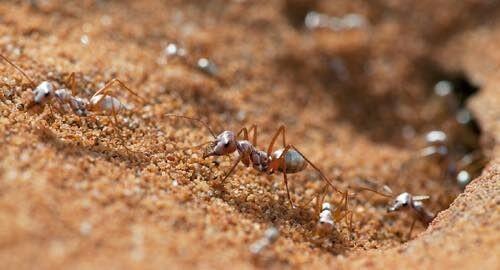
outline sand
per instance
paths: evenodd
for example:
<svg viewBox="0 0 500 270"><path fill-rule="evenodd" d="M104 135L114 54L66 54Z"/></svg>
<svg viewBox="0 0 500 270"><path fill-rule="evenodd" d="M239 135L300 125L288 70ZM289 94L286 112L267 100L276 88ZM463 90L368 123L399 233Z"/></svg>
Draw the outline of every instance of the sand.
<svg viewBox="0 0 500 270"><path fill-rule="evenodd" d="M448 269L497 269L499 265L500 216L499 205L500 78L495 70L500 61L496 48L500 32L495 19L500 11L497 3L486 1L411 1L403 4L396 1L371 1L367 3L347 1L217 1L199 3L188 1L73 1L5 1L0 4L0 53L19 65L37 83L48 79L60 87L67 87L66 78L72 71L77 75L75 95L87 98L112 78L120 79L147 101L142 103L116 86L114 95L131 109L119 115L119 128L114 130L111 117L93 115L85 117L59 112L46 106L39 110L29 109L31 83L3 61L0 67L0 259L5 269L112 268L213 268L217 269L298 268L392 269L397 268ZM287 138L343 190L352 191L348 207L353 213L353 228L341 221L335 230L322 235L317 229L316 196L325 185L313 168L289 177L292 198L300 206L291 210L280 175L266 175L240 165L224 183L222 179L235 157L202 158L202 150L191 147L212 139L207 129L189 121L165 117L167 113L203 118L217 132L258 125L258 148L265 150L278 127L285 124ZM401 167L425 146L425 133L440 128L450 134L454 158L458 158L462 149L482 150L489 163L463 191L454 181L443 179L436 159L417 162L401 173ZM438 215L428 227L417 222L410 241L407 235L412 219L408 214L386 214L387 198L371 194L354 194L361 178L388 185L396 192L431 195L425 206ZM464 102L474 115L481 132L479 137L454 123L454 111L443 110L443 104L432 91L439 80L465 81L479 90ZM353 12L362 16L367 24L351 29L309 29L302 24L308 10L341 17ZM276 242L256 256L248 250L273 225L281 232ZM186 50L186 56L174 57L165 50L171 42ZM217 69L203 70L196 65L199 58L208 58ZM334 204L342 198L331 190L324 199Z"/></svg>

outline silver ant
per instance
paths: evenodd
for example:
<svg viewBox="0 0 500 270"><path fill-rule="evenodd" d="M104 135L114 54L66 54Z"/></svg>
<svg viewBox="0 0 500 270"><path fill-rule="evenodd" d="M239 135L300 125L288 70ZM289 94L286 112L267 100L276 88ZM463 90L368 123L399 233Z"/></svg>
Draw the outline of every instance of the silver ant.
<svg viewBox="0 0 500 270"><path fill-rule="evenodd" d="M324 202L326 191L322 196L318 198L317 203L317 210L321 206L319 213L319 217L318 221L317 228L320 233L326 233L330 232L335 229L337 229L336 224L344 219L348 228L350 233L352 230L352 226L353 212L348 209L348 192L346 191L343 195L343 197L336 205L334 210L332 212L332 206L329 202ZM326 189L329 187L325 187L325 191Z"/></svg>
<svg viewBox="0 0 500 270"><path fill-rule="evenodd" d="M449 167L451 163L449 152L449 149L447 145L448 137L446 133L442 131L438 130L428 132L425 136L425 139L427 146L419 150L418 154L407 161L401 166L400 173L409 167L413 163L419 160L433 157L437 157L439 166L441 171L447 176L449 173Z"/></svg>
<svg viewBox="0 0 500 270"><path fill-rule="evenodd" d="M164 56L166 57L167 61L170 60L181 63L192 68L196 67L198 71L215 79L221 84L225 84L225 82L219 75L219 70L217 66L213 61L208 58L204 57L199 58L196 60L188 56L187 51L185 48L175 43L168 43L164 50Z"/></svg>
<svg viewBox="0 0 500 270"><path fill-rule="evenodd" d="M408 235L408 238L411 239L411 235L415 224L418 219L423 225L427 226L431 223L435 216L435 215L426 209L423 204L423 201L430 199L430 196L426 195L413 195L408 192L404 192L394 197L392 190L386 185L382 185L381 189L379 184L372 182L368 180L363 181L373 187L358 187L356 188L362 191L370 191L382 196L389 198L393 198L387 208L387 213L395 212L404 211L410 214L413 218ZM377 186L374 189L373 186Z"/></svg>
<svg viewBox="0 0 500 270"><path fill-rule="evenodd" d="M41 108L47 104L52 111L52 104L62 113L66 113L70 110L75 114L79 116L87 116L89 112L99 115L112 116L114 121L112 121L116 130L118 123L117 115L124 110L128 109L126 105L109 93L109 89L113 84L117 83L126 90L142 102L145 100L129 88L122 82L115 78L111 80L100 89L93 94L90 99L82 98L72 95L75 88L75 73L70 73L68 80L71 86L71 90L65 88L55 89L53 82L47 81L43 81L38 85L18 66L0 53L0 57L16 69L29 81L32 88L32 94L28 103L28 108L32 108L36 107ZM125 148L127 148L121 137L120 138Z"/></svg>
<svg viewBox="0 0 500 270"><path fill-rule="evenodd" d="M260 253L269 246L274 243L278 239L279 235L279 231L275 226L268 228L265 232L263 237L259 239L250 245L249 249L252 254L256 255Z"/></svg>
<svg viewBox="0 0 500 270"><path fill-rule="evenodd" d="M448 145L448 135L443 131L435 130L427 133L426 132L425 139L427 146L421 149L416 156L405 162L401 167L400 173L417 160L431 158L435 157L443 178L447 179L454 178L459 186L463 188L470 182L472 177L471 174L477 174L477 171L485 165L486 161L485 157L480 151L476 150L462 155L459 160L454 160L449 146Z"/></svg>
<svg viewBox="0 0 500 270"><path fill-rule="evenodd" d="M257 125L252 125L248 130L245 126L237 133L226 130L217 135L213 131L208 124L199 119L180 115L168 114L164 116L183 118L200 123L206 127L215 139L199 146L208 144L203 153L203 158L214 156L225 156L236 152L239 154L229 171L225 175L222 181L224 182L233 172L238 164L241 162L247 167L251 166L258 171L266 173L270 175L279 172L283 173L283 177L287 193L288 199L292 207L295 208L289 191L287 174L297 173L304 170L309 163L319 174L321 178L329 184L336 192L343 193L336 189L331 181L324 175L322 171L298 150L294 145L286 143L285 132L285 126L281 125L273 137L268 147L267 152L256 149L257 141ZM273 151L274 144L281 133L282 136L283 148ZM249 141L249 133L253 131L253 136L251 141ZM243 134L243 140L236 139Z"/></svg>

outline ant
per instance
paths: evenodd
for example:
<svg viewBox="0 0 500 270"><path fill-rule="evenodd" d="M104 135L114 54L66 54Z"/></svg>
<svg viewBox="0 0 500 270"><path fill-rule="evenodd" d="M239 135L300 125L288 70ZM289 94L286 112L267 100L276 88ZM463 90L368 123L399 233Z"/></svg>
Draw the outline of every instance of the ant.
<svg viewBox="0 0 500 270"><path fill-rule="evenodd" d="M164 56L169 60L180 63L189 67L190 68L194 68L198 71L205 75L213 78L221 84L224 85L227 83L219 75L219 71L218 67L215 62L214 62L208 58L204 57L199 58L195 59L191 57L187 54L187 50L183 47L175 43L168 43L164 50Z"/></svg>
<svg viewBox="0 0 500 270"><path fill-rule="evenodd" d="M269 246L275 242L276 242L279 236L279 230L275 227L270 227L265 231L264 236L256 241L250 245L249 249L252 254L256 255L260 253Z"/></svg>
<svg viewBox="0 0 500 270"><path fill-rule="evenodd" d="M419 150L418 154L403 164L400 170L400 174L405 170L413 163L421 159L426 159L435 157L438 165L441 172L441 176L446 179L455 178L458 184L463 187L469 183L471 179L471 174L478 174L478 170L485 166L486 160L485 156L479 150L475 150L466 154L460 153L459 155L456 150L448 146L449 142L448 135L443 131L435 130L427 133L425 137L427 146Z"/></svg>
<svg viewBox="0 0 500 270"><path fill-rule="evenodd" d="M292 207L295 208L289 191L287 174L297 173L304 170L309 163L319 174L321 178L325 181L337 192L341 193L323 173L319 168L315 165L292 144L287 144L285 136L285 126L281 125L273 137L268 147L267 152L256 149L257 141L257 127L254 123L248 130L245 126L237 133L227 130L217 135L213 131L208 124L199 119L180 115L168 114L164 116L183 118L200 123L206 127L215 140L196 146L198 147L209 144L204 150L203 154L203 158L214 156L225 156L237 152L239 155L228 172L223 178L223 182L232 174L238 164L241 162L247 167L251 166L258 171L266 173L270 175L279 172L283 173L283 177L287 193L288 199ZM282 138L283 148L273 151L274 144L281 134ZM253 136L251 141L249 141L249 133L253 131ZM243 134L243 140L236 139Z"/></svg>
<svg viewBox="0 0 500 270"><path fill-rule="evenodd" d="M430 199L430 196L426 195L413 195L408 192L403 192L396 196L394 196L392 191L387 185L383 185L382 188L379 188L379 184L363 179L363 181L371 185L372 187L358 187L356 188L362 191L370 191L382 196L390 198L394 198L393 199L386 209L388 213L400 211L405 211L411 214L413 217L412 223L408 234L408 238L411 239L411 235L415 224L417 220L426 226L434 219L435 215L427 210L423 205L423 201ZM375 188L371 188L374 186L378 186Z"/></svg>
<svg viewBox="0 0 500 270"><path fill-rule="evenodd" d="M54 90L54 84L49 81L43 81L38 85L18 66L0 53L0 57L16 69L29 81L32 88L32 95L28 104L27 108L41 108L47 104L52 112L52 104L57 108L60 113L66 113L69 109L75 114L79 116L87 116L90 111L97 115L101 115L112 116L114 120L113 125L116 130L118 123L117 115L124 110L129 108L109 93L109 89L113 84L117 83L123 88L132 94L142 102L145 102L145 100L129 88L122 82L115 78L111 80L100 89L94 93L90 99L82 98L72 95L75 88L75 72L71 73L67 80L71 86L71 90L64 88ZM121 138L123 144L126 148L123 138Z"/></svg>
<svg viewBox="0 0 500 270"><path fill-rule="evenodd" d="M399 172L401 174L405 170L412 164L416 162L421 159L425 159L433 157L436 157L439 166L442 174L446 177L449 176L449 168L452 163L451 160L449 148L447 145L448 137L446 133L442 131L438 130L434 130L427 133L425 139L427 146L419 150L418 154L407 161L403 163Z"/></svg>
<svg viewBox="0 0 500 270"><path fill-rule="evenodd" d="M345 192L342 198L337 205L338 205L332 213L332 207L330 203L324 201L325 196L327 192L324 192L320 200L318 197L317 206L318 211L321 204L321 208L319 212L318 229L321 232L328 232L335 228L335 224L344 219L351 233L352 229L353 212L348 209L348 192ZM326 191L329 187L327 185L324 190ZM349 221L347 220L349 216Z"/></svg>

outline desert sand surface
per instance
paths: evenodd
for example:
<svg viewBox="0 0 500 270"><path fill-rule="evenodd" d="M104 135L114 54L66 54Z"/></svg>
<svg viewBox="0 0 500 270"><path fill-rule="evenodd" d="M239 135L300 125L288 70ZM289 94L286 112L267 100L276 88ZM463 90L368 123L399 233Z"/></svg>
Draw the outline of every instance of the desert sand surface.
<svg viewBox="0 0 500 270"><path fill-rule="evenodd" d="M48 79L58 88L72 88L67 76L75 74L74 96L88 98L115 77L145 100L141 100L116 85L111 93L129 108L117 114L118 126L112 117L93 114L82 116L56 108L58 104L33 105L33 84L4 60L0 65L0 257L2 269L450 269L500 269L500 51L500 3L486 0L444 1L301 1L90 1L1 1L0 5L0 53L20 67L36 85ZM272 137L281 125L286 125L286 140L307 156L342 191L349 190L348 208L352 213L352 224L339 220L332 231L319 233L317 201L326 184L310 165L301 173L288 175L291 195L297 207L291 209L281 174L268 175L241 165L223 182L224 175L234 162L235 156L203 158L203 149L194 147L213 139L206 127L190 120L167 117L167 113L203 119L216 133L258 125L257 148L266 151ZM481 152L487 163L472 173L473 181L463 189L454 181L443 177L441 164L433 158L410 162L426 144L424 137L431 130L444 130L449 137L450 159L457 160L467 151ZM417 222L409 240L408 233L413 218L405 213L386 213L389 198L356 190L363 178L388 186L394 191L431 196L424 205L438 216L427 226ZM449 81L456 92L452 100L474 117L473 125L457 123L456 108L450 109L445 98L435 95L436 83ZM248 250L271 226L279 230L278 239L256 255ZM342 196L329 189L324 199L336 207ZM209 67L199 67L206 58ZM279 138L274 149L283 147Z"/></svg>

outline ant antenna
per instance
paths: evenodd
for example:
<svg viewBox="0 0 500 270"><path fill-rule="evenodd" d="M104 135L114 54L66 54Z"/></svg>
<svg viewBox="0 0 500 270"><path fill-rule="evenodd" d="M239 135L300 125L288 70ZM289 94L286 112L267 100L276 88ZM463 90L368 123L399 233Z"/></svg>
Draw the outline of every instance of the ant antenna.
<svg viewBox="0 0 500 270"><path fill-rule="evenodd" d="M359 192L366 191L370 191L382 196L389 198L392 197L392 196L381 192L367 187L357 187L355 188L361 191Z"/></svg>
<svg viewBox="0 0 500 270"><path fill-rule="evenodd" d="M18 66L12 62L4 56L1 54L0 53L0 57L15 68L17 70L31 83L32 87L36 86L35 85L34 81Z"/></svg>
<svg viewBox="0 0 500 270"><path fill-rule="evenodd" d="M208 129L211 134L214 138L217 138L216 134L213 131L209 125L205 122L197 118L190 117L181 115L170 114L166 114L163 116L170 117L175 117L182 118L194 121L200 123Z"/></svg>

